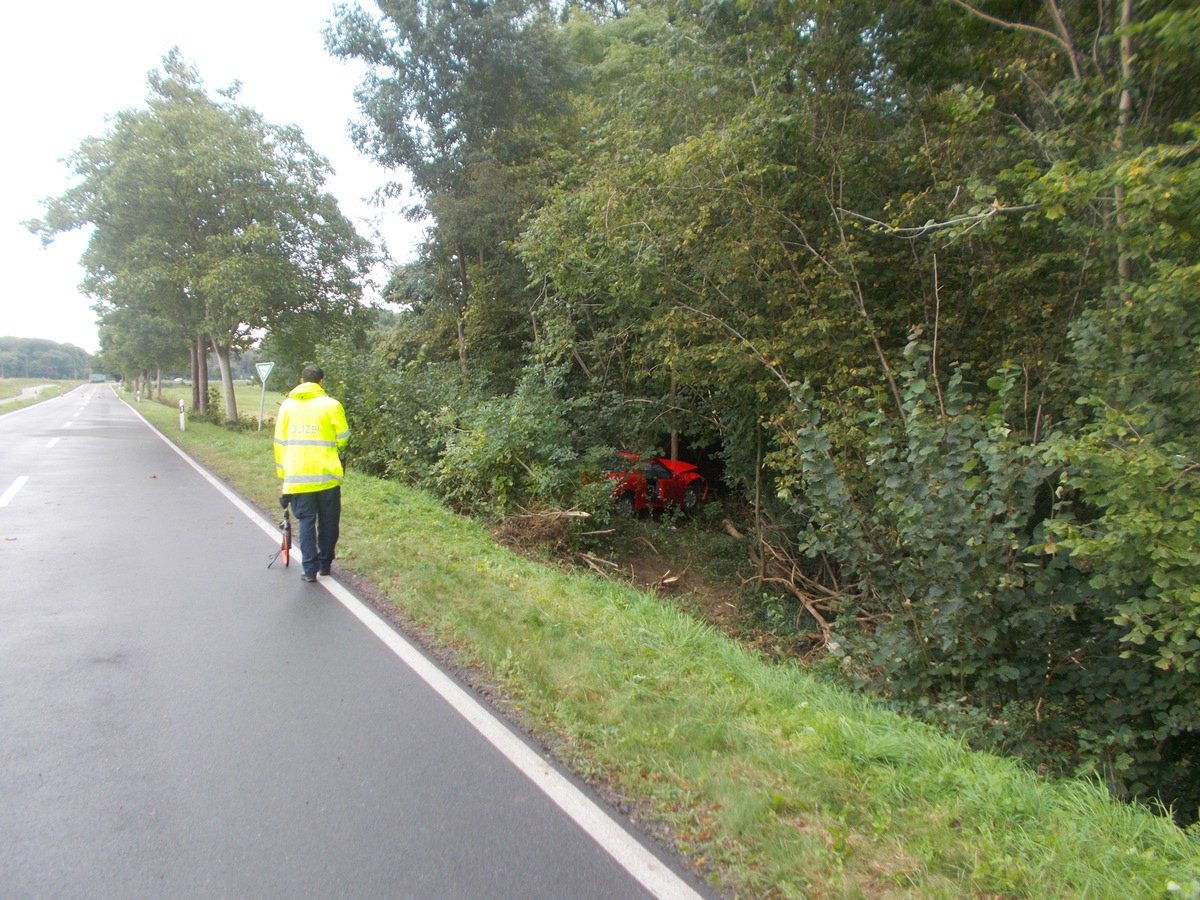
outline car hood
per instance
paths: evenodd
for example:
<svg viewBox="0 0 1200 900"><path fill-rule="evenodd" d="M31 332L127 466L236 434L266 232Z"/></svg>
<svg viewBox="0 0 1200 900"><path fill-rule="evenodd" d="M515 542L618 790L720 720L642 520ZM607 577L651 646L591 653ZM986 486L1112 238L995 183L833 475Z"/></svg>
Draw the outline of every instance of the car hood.
<svg viewBox="0 0 1200 900"><path fill-rule="evenodd" d="M675 461L664 458L656 457L655 460L663 465L676 475L699 471L698 466L693 464L681 461Z"/></svg>

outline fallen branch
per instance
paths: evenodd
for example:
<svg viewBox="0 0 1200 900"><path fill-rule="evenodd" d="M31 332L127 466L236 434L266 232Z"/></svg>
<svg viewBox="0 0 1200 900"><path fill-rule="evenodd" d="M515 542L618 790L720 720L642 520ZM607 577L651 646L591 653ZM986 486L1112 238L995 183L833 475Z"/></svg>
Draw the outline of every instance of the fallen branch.
<svg viewBox="0 0 1200 900"><path fill-rule="evenodd" d="M817 623L820 629L823 642L828 643L833 630L828 622L816 607L814 600L805 593L793 582L785 578L763 578L761 579L752 579L767 583L778 584L782 586L799 599L804 608Z"/></svg>
<svg viewBox="0 0 1200 900"><path fill-rule="evenodd" d="M644 537L640 536L636 539L640 542L645 544L651 551L657 555L661 555L655 546L647 539Z"/></svg>
<svg viewBox="0 0 1200 900"><path fill-rule="evenodd" d="M598 557L588 553L580 553L582 559L594 568L603 565L613 569L620 569L620 565L609 560Z"/></svg>
<svg viewBox="0 0 1200 900"><path fill-rule="evenodd" d="M606 579L609 579L609 572L603 569L594 561L584 556L582 558L584 563L595 572Z"/></svg>
<svg viewBox="0 0 1200 900"><path fill-rule="evenodd" d="M540 512L533 512L511 515L510 518L534 519L545 518L589 518L591 514L585 511L571 509L573 510L551 510Z"/></svg>
<svg viewBox="0 0 1200 900"><path fill-rule="evenodd" d="M842 596L840 589L827 587L803 574L796 562L792 559L783 555L778 547L771 544L763 544L771 556L767 563L773 566L777 576L793 583L798 583L811 593L821 595L829 599L836 599ZM758 563L752 552L752 562Z"/></svg>

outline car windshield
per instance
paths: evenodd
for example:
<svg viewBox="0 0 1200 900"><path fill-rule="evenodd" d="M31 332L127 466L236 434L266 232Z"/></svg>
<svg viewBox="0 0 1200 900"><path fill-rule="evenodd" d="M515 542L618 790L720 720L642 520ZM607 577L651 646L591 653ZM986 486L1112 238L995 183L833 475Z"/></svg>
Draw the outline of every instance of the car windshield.
<svg viewBox="0 0 1200 900"><path fill-rule="evenodd" d="M635 462L615 451L607 455L602 459L601 464L603 471L609 474L615 474L629 471L634 466Z"/></svg>
<svg viewBox="0 0 1200 900"><path fill-rule="evenodd" d="M657 479L672 478L672 473L664 464L657 460L649 460L644 463L644 473L647 478Z"/></svg>

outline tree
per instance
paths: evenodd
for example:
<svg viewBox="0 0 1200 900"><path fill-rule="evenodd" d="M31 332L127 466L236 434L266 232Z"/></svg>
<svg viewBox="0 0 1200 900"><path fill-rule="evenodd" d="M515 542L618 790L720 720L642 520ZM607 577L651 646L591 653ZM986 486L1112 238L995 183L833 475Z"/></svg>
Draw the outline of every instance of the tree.
<svg viewBox="0 0 1200 900"><path fill-rule="evenodd" d="M935 706L945 696L969 694L988 714L1026 720L1038 738L1073 742L1078 758L1105 770L1116 790L1147 794L1155 782L1171 797L1165 758L1184 774L1194 755L1194 693L1200 633L1194 552L1199 314L1195 302L1199 135L1195 99L1200 19L1190 6L1173 2L940 4L844 1L830 4L673 3L656 29L656 4L596 29L583 123L591 139L522 235L518 250L562 325L553 330L589 381L599 372L623 401L656 388L648 374L665 369L720 437L729 473L748 485L763 427L777 494L805 526L796 537L841 583L847 654L870 661L879 679ZM1050 738L1041 703L1068 727ZM923 366L905 363L904 347L923 348ZM963 546L962 533L1004 526ZM1004 628L980 628L1004 609Z"/></svg>
<svg viewBox="0 0 1200 900"><path fill-rule="evenodd" d="M511 497L537 468L520 452L530 433L508 426L516 410L552 410L570 426L550 440L558 457L623 438L645 445L678 431L720 449L726 483L754 497L763 517L776 516L807 615L837 644L848 668L917 710L1053 757L1057 764L1102 771L1118 794L1198 802L1200 613L1196 552L1200 309L1195 302L1200 206L1200 123L1193 85L1200 79L1200 14L1183 0L802 1L780 4L688 0L562 5L553 28L536 5L403 0L383 4L384 19L344 13L333 46L377 67L363 89L362 145L387 163L406 166L437 225L425 256L395 280L409 308L371 354L371 373L352 393L356 409L381 411L371 462L380 472L442 472L434 488L458 497L465 473L482 502Z"/></svg>
<svg viewBox="0 0 1200 900"><path fill-rule="evenodd" d="M80 348L69 344L61 344L43 339L0 337L0 377L40 377L60 379L81 379L86 377L92 362L92 356Z"/></svg>
<svg viewBox="0 0 1200 900"><path fill-rule="evenodd" d="M366 120L355 128L356 144L388 168L405 169L434 224L424 253L426 264L437 268L442 310L454 312L457 355L465 380L470 359L479 358L483 375L512 384L529 318L526 271L506 247L518 235L522 217L540 202L546 162L570 130L569 108L563 102L572 80L561 41L549 15L550 6L540 0L459 3L452 0L389 0L379 4L384 16L375 19L358 7L343 7L326 40L334 55L362 60L372 68L357 95Z"/></svg>
<svg viewBox="0 0 1200 900"><path fill-rule="evenodd" d="M184 327L168 319L143 313L134 308L126 306L98 306L99 315L100 359L105 370L136 381L145 370L154 372L161 400L161 378L163 370L182 370L188 365L190 337Z"/></svg>
<svg viewBox="0 0 1200 900"><path fill-rule="evenodd" d="M356 305L372 258L368 247L323 188L329 164L308 146L297 128L268 125L257 112L236 103L236 85L211 99L198 74L174 49L164 58L162 70L150 73L147 108L119 112L105 136L85 139L69 161L78 181L61 196L45 200L46 218L29 224L47 242L63 231L90 225L93 231L82 261L88 274L84 286L108 309L130 309L139 315L112 320L116 329L150 318L171 321L196 338L195 366L202 370L211 343L221 371L226 418L237 419L229 354L248 346L260 334L302 315L317 314L328 324ZM147 365L157 348L145 347Z"/></svg>

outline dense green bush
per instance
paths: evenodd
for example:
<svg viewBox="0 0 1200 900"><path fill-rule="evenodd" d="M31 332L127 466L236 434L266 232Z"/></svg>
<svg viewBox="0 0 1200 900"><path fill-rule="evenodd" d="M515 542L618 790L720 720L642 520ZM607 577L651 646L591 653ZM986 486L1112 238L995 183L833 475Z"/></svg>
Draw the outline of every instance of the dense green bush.
<svg viewBox="0 0 1200 900"><path fill-rule="evenodd" d="M1114 416L1073 438L1058 434L1035 446L1007 424L1017 373L1003 370L975 394L958 371L940 388L930 368L929 349L914 339L906 350L907 368L900 376L904 416L882 410L828 430L813 390L798 387L789 419L780 423L788 441L770 459L778 492L805 526L798 538L804 551L834 565L844 590L832 647L848 672L903 706L987 746L1018 753L1053 771L1100 772L1117 795L1174 802L1182 819L1193 818L1200 795L1190 769L1198 748L1197 599L1200 565L1195 543L1200 517L1199 466L1174 442L1158 446L1130 422ZM596 414L597 396L574 392L555 365L530 364L510 392L486 396L467 390L456 362L430 361L381 337L368 350L341 343L323 349L322 362L345 379L332 387L346 407L354 434L352 457L361 468L428 487L460 509L493 516L531 505L575 506L604 517L610 497L598 472L614 417Z"/></svg>
<svg viewBox="0 0 1200 900"><path fill-rule="evenodd" d="M326 371L337 374L337 383L329 386L345 407L353 436L348 452L354 464L369 473L424 484L445 448L446 433L436 420L441 410L473 401L456 366L450 363L398 356L384 335L377 335L372 346L360 347L348 341L337 341L320 349L319 360Z"/></svg>
<svg viewBox="0 0 1200 900"><path fill-rule="evenodd" d="M1180 493L1175 514L1151 508L1100 533L1085 517L1093 507L1112 508L1106 485L1128 484L1129 479L1106 479L1101 460L1057 436L1046 446L1030 446L1008 429L1003 411L1013 380L1002 375L988 382L996 400L987 406L967 391L958 373L938 395L921 348L913 343L904 377L904 419L877 414L867 423L868 457L862 461L835 457L807 390L799 392L791 444L774 459L781 487L808 524L799 539L808 554L835 561L846 589L833 643L847 670L908 708L988 743L1017 751L1056 771L1099 771L1117 794L1176 802L1186 817L1195 805L1195 782L1188 772L1200 723L1194 699L1200 684L1192 672L1162 666L1165 645L1179 647L1193 606L1155 604L1144 590L1124 599L1114 590L1163 581L1183 591L1184 564L1195 567L1196 497ZM1163 568L1164 548L1144 539L1152 521L1178 524L1162 535L1177 569ZM1060 478L1076 499L1074 511L1048 499ZM1162 506L1163 471L1150 466ZM1138 645L1154 637L1157 655L1138 652ZM1179 462L1165 468L1180 477Z"/></svg>
<svg viewBox="0 0 1200 900"><path fill-rule="evenodd" d="M1197 674L1200 670L1200 467L1183 443L1172 441L1157 446L1143 419L1124 417L1110 409L1103 420L1076 439L1061 438L1052 446L1052 455L1062 468L1063 509L1082 507L1081 515L1053 523L1051 530L1060 545L1090 576L1092 588L1112 593L1114 621L1129 631L1123 638L1137 648L1126 653L1145 655L1159 668Z"/></svg>
<svg viewBox="0 0 1200 900"><path fill-rule="evenodd" d="M1058 516L1048 524L1048 551L1069 559L1071 567L1083 575L1092 603L1118 635L1079 680L1091 689L1091 707L1107 710L1109 716L1092 716L1081 722L1079 741L1093 747L1102 747L1135 796L1154 791L1177 806L1182 818L1194 821L1200 798L1200 788L1192 768L1200 756L1200 573L1200 467L1187 443L1176 439L1160 441L1142 417L1124 416L1111 409L1078 437L1060 437L1048 446L1046 457L1061 468ZM1096 689L1106 677L1111 683L1102 691Z"/></svg>
<svg viewBox="0 0 1200 900"><path fill-rule="evenodd" d="M445 449L431 471L436 492L459 508L498 512L535 501L567 501L582 482L574 432L566 404L558 399L540 369L529 368L513 393L480 400L460 410L444 407L435 419L445 436Z"/></svg>
<svg viewBox="0 0 1200 900"><path fill-rule="evenodd" d="M466 385L457 363L432 361L397 348L382 334L371 348L358 348L344 341L323 348L321 360L342 379L333 388L345 407L354 437L349 451L354 464L371 473L392 477L430 489L456 508L495 515L533 504L583 507L596 514L605 514L609 496L606 490L597 491L589 475L599 472L603 446L590 446L598 438L597 417L591 413L593 401L585 396L563 399L570 393L556 367L534 364L525 369L512 392L488 395Z"/></svg>
<svg viewBox="0 0 1200 900"><path fill-rule="evenodd" d="M524 59L537 75L508 97L531 115L487 118L499 108L408 80L413 91L366 93L379 153L414 164L432 227L421 263L394 280L408 309L393 336L363 356L350 398L365 466L433 487L460 507L487 510L569 497L573 462L586 447L626 443L645 451L669 431L711 448L732 494L778 493L803 547L824 562L811 573L843 597L833 641L846 666L902 705L1056 767L1102 772L1120 794L1187 799L1196 729L1198 431L1200 143L1195 93L1200 20L1186 3L1131 4L1125 23L1092 6L1026 5L995 16L918 4L651 4L614 17L569 16L555 40L516 10L471 62ZM397 77L462 60L448 48L353 18L340 50L386 68L403 58ZM425 118L477 124L440 147L398 140ZM938 348L901 354L907 330L921 327ZM1086 397L1101 397L1121 413L1110 422ZM949 381L933 364L938 358L964 364ZM571 80L542 78L569 57ZM777 491L763 481L762 453L768 452Z"/></svg>

